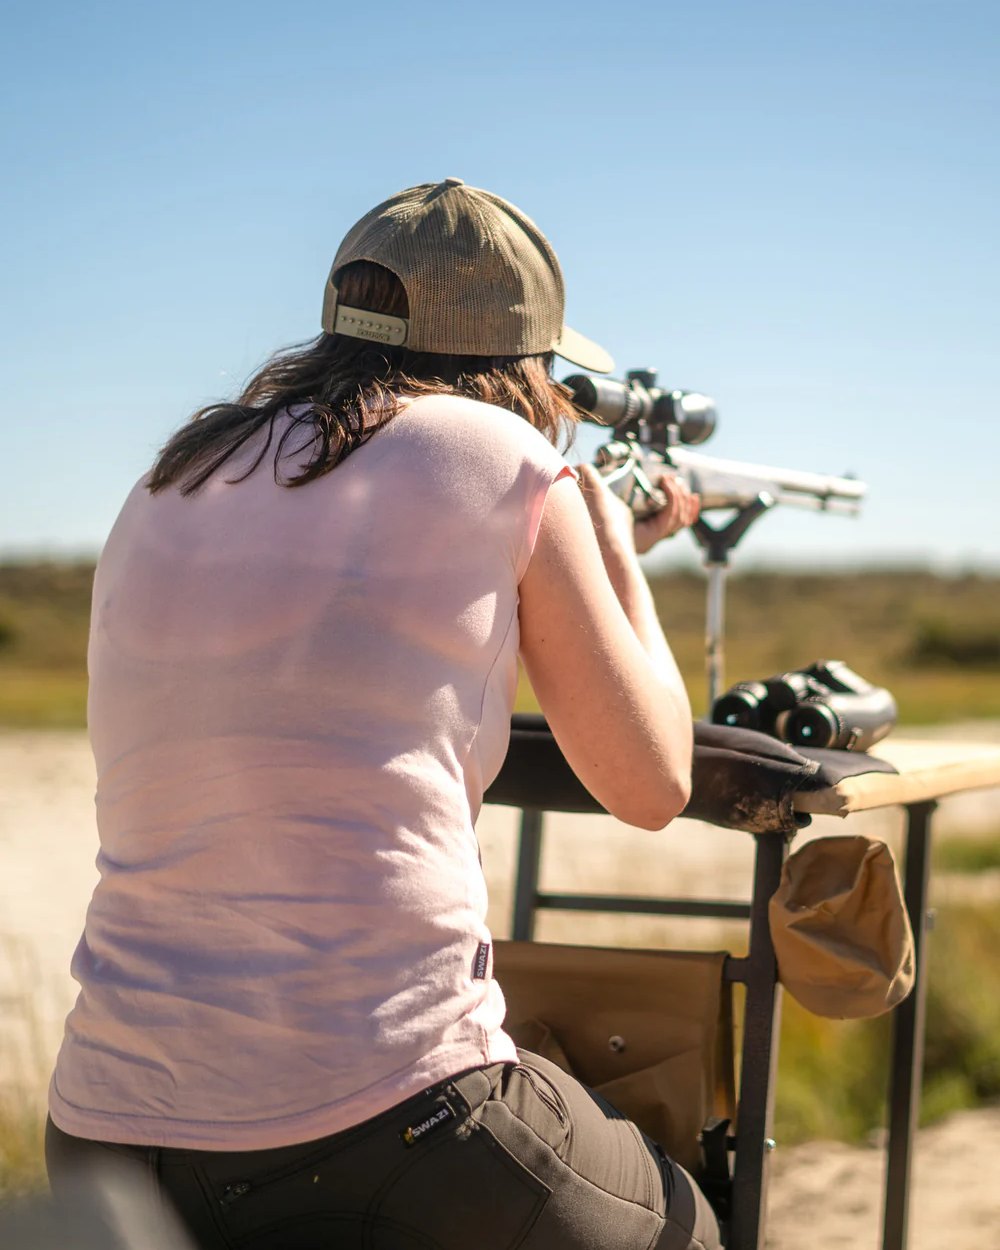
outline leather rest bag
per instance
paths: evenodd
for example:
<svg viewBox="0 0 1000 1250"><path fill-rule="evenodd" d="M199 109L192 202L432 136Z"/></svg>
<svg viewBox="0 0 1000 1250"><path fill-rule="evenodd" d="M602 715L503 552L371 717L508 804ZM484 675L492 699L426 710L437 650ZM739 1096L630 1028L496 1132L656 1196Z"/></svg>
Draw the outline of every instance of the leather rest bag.
<svg viewBox="0 0 1000 1250"><path fill-rule="evenodd" d="M724 953L686 953L595 948L538 943L497 941L495 945L494 970L507 1002L506 1030L518 1046L548 1059L597 1092L665 1148L669 1156L693 1172L700 1169L698 1134L712 1116L733 1118L735 1099L731 985L723 979Z"/></svg>

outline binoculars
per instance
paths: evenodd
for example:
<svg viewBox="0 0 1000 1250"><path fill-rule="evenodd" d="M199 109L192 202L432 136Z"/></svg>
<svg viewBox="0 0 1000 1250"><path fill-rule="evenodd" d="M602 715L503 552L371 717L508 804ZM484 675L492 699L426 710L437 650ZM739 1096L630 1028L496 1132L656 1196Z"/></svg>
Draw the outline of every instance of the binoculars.
<svg viewBox="0 0 1000 1250"><path fill-rule="evenodd" d="M752 729L767 733L793 745L819 748L864 751L887 735L897 721L896 701L887 689L874 686L848 668L842 661L818 661L803 669L786 672L765 680L738 683L714 702L711 717L712 723Z"/></svg>

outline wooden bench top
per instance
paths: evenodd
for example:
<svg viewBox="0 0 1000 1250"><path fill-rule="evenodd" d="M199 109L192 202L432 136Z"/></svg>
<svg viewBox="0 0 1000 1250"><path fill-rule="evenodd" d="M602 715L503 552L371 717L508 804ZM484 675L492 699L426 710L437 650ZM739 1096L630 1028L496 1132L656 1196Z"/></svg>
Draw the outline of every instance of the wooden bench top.
<svg viewBox="0 0 1000 1250"><path fill-rule="evenodd" d="M1000 786L1000 745L970 742L894 739L890 738L872 748L870 753L892 763L898 774L870 773L848 777L825 789L797 794L794 799L795 810L816 815L832 815L844 817L853 812L886 806L916 803L971 789Z"/></svg>

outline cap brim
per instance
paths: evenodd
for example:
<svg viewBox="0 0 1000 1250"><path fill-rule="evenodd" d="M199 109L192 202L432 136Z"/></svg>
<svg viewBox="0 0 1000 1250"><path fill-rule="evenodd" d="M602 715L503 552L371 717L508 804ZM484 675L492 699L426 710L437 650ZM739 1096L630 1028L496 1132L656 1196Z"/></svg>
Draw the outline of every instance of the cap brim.
<svg viewBox="0 0 1000 1250"><path fill-rule="evenodd" d="M560 336L553 346L553 351L562 358L571 363L597 373L610 373L614 367L613 359L602 347L566 326L563 326Z"/></svg>

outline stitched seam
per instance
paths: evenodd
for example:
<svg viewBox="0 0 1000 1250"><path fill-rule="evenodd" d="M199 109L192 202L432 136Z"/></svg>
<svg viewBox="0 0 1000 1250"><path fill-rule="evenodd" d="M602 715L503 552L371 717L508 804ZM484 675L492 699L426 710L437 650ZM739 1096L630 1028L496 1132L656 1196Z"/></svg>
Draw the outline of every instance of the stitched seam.
<svg viewBox="0 0 1000 1250"><path fill-rule="evenodd" d="M473 750L481 730L486 696L493 673L504 651L505 645L517 616L518 603L516 599L511 614L498 647L484 679L477 722L463 760L463 771Z"/></svg>
<svg viewBox="0 0 1000 1250"><path fill-rule="evenodd" d="M195 1164L191 1169L196 1184L202 1196L209 1219L223 1243L228 1250L232 1250L234 1243L229 1234L229 1230L221 1219L219 1208L219 1202L206 1175L205 1176L201 1165Z"/></svg>
<svg viewBox="0 0 1000 1250"><path fill-rule="evenodd" d="M657 1218L662 1218L659 1213L640 1201L623 1196L605 1188L581 1174L558 1155L548 1142L538 1134L530 1124L516 1116L505 1104L501 1103L516 1122L525 1128L545 1146L559 1166L566 1169L573 1177L592 1189L630 1207L637 1207ZM479 1129L489 1134L499 1147L512 1158L516 1158L496 1136L488 1126L480 1121L475 1121Z"/></svg>
<svg viewBox="0 0 1000 1250"><path fill-rule="evenodd" d="M629 1126L640 1150L646 1176L648 1193L650 1202L654 1201L654 1196L656 1188L656 1181L649 1152L646 1148L641 1131L631 1120L625 1119Z"/></svg>

